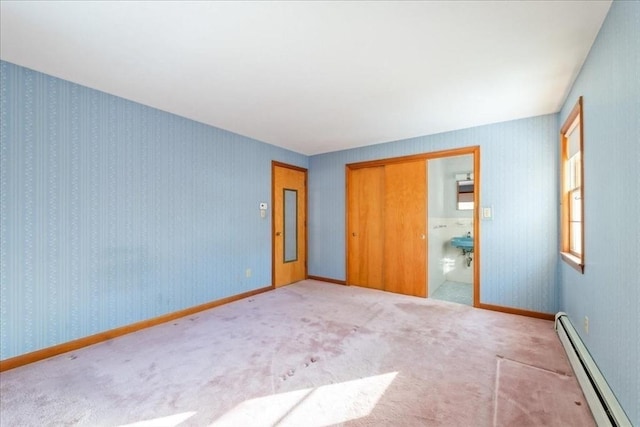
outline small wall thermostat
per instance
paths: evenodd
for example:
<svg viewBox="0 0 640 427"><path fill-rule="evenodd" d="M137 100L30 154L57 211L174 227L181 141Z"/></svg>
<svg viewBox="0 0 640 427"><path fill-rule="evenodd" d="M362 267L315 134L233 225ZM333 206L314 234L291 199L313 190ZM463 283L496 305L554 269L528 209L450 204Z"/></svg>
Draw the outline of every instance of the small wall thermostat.
<svg viewBox="0 0 640 427"><path fill-rule="evenodd" d="M259 205L260 213L260 217L262 218L266 218L267 203L263 202L260 202Z"/></svg>

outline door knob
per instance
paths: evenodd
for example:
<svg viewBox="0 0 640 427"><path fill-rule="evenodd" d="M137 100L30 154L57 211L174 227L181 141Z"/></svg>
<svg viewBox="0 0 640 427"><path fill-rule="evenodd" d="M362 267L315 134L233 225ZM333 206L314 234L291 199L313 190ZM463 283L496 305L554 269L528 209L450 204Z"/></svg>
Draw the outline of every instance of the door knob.
<svg viewBox="0 0 640 427"><path fill-rule="evenodd" d="M352 235L354 237L358 236L357 235L357 233L353 232Z"/></svg>
<svg viewBox="0 0 640 427"><path fill-rule="evenodd" d="M421 239L424 240L425 240L426 237L425 234L421 234Z"/></svg>

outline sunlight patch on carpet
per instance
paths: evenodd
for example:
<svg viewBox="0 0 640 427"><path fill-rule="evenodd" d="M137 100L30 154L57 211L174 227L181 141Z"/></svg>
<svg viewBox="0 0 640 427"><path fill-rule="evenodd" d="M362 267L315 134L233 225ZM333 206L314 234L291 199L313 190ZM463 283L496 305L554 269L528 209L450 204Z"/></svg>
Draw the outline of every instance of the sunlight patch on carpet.
<svg viewBox="0 0 640 427"><path fill-rule="evenodd" d="M588 405L574 377L500 357L497 359L496 386L494 412L494 426L535 425L561 426L578 425L586 427L593 426L594 422L588 411L584 411L583 405Z"/></svg>
<svg viewBox="0 0 640 427"><path fill-rule="evenodd" d="M156 418L133 423L119 426L120 427L156 427L160 426L167 427L173 427L177 426L197 413L198 412L193 411L189 411L191 412L186 412L163 417Z"/></svg>
<svg viewBox="0 0 640 427"><path fill-rule="evenodd" d="M333 425L360 418L369 415L385 392L396 376L397 372L383 374L314 388L309 388L252 399L243 402L217 420L210 426L239 426L243 425L262 426L288 426Z"/></svg>

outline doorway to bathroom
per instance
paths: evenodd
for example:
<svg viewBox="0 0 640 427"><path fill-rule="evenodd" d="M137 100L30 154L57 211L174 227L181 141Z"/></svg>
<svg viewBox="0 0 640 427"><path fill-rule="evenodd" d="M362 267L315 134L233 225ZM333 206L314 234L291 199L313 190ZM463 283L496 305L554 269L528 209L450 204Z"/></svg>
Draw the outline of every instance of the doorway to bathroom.
<svg viewBox="0 0 640 427"><path fill-rule="evenodd" d="M428 160L428 215L428 286L430 298L469 305L474 305L474 273L476 261L475 240L475 198L477 189L474 166L474 157L471 153L437 158Z"/></svg>
<svg viewBox="0 0 640 427"><path fill-rule="evenodd" d="M478 211L480 180L480 148L475 146L401 157L346 164L347 201L346 256L347 284L423 297L439 298L475 306L479 306L479 234Z"/></svg>

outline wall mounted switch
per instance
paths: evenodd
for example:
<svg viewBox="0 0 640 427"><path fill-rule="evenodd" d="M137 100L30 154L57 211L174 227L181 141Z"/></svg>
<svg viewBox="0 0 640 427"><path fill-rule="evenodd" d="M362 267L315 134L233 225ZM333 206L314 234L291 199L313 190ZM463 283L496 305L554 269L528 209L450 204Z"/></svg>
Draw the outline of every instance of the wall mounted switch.
<svg viewBox="0 0 640 427"><path fill-rule="evenodd" d="M491 219L492 217L492 208L490 207L483 207L482 210L482 215L483 219Z"/></svg>
<svg viewBox="0 0 640 427"><path fill-rule="evenodd" d="M589 320L588 316L584 316L584 330L586 334L589 334Z"/></svg>

